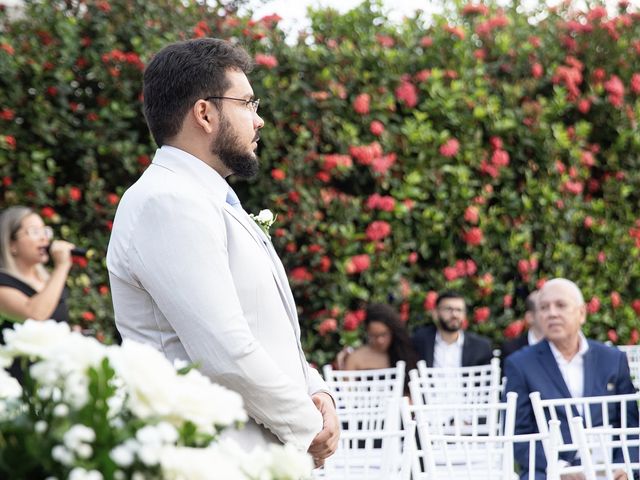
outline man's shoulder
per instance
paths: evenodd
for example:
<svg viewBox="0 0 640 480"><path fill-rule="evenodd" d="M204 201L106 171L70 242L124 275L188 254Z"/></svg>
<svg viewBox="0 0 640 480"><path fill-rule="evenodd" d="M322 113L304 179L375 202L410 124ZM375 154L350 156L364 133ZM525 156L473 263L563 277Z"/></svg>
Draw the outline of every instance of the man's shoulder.
<svg viewBox="0 0 640 480"><path fill-rule="evenodd" d="M434 324L426 324L428 325L423 325L415 329L412 335L412 339L413 338L423 339L430 336L435 336L436 328Z"/></svg>
<svg viewBox="0 0 640 480"><path fill-rule="evenodd" d="M466 340L467 338L469 342L475 344L479 346L481 345L490 348L492 344L492 340L487 337L480 334L468 331L465 331L464 335Z"/></svg>
<svg viewBox="0 0 640 480"><path fill-rule="evenodd" d="M588 346L590 351L597 355L612 359L614 358L618 358L626 354L614 346L610 346L596 340L587 339Z"/></svg>

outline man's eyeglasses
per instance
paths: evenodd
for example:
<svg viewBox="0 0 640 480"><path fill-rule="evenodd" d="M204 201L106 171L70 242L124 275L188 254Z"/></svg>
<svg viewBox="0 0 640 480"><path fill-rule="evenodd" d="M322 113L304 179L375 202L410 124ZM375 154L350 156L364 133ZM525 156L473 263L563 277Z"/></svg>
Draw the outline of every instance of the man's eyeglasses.
<svg viewBox="0 0 640 480"><path fill-rule="evenodd" d="M451 314L454 313L461 314L465 314L465 310L464 308L446 307L440 307L437 309L443 313Z"/></svg>
<svg viewBox="0 0 640 480"><path fill-rule="evenodd" d="M237 101L244 102L246 107L253 112L257 114L258 106L259 108L260 99L252 99L248 100L240 98L227 97L223 96L210 96L203 99L206 101L213 99L220 99L224 100L224 99Z"/></svg>
<svg viewBox="0 0 640 480"><path fill-rule="evenodd" d="M22 230L29 236L33 239L39 239L43 236L48 240L52 240L54 232L52 228L48 226L41 227L31 226L26 228L17 230L16 234Z"/></svg>

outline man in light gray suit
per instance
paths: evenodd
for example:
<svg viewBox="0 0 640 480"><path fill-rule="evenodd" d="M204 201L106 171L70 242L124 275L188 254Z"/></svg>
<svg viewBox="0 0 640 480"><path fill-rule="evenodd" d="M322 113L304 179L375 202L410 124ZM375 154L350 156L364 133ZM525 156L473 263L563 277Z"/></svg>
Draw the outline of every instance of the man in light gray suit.
<svg viewBox="0 0 640 480"><path fill-rule="evenodd" d="M258 160L255 151L264 122L257 114L258 103L246 75L253 62L244 50L219 39L198 39L168 45L153 58L144 74L144 110L147 123L159 147L150 166L122 198L115 219L107 257L117 327L124 339L132 339L152 345L171 360L182 359L197 363L200 369L213 380L241 394L251 420L236 438L247 448L272 442L290 443L311 454L318 466L335 451L338 441L339 425L332 397L317 371L309 366L302 351L296 307L285 271L270 241L242 208L240 201L225 179L232 174L248 179L258 172Z"/></svg>

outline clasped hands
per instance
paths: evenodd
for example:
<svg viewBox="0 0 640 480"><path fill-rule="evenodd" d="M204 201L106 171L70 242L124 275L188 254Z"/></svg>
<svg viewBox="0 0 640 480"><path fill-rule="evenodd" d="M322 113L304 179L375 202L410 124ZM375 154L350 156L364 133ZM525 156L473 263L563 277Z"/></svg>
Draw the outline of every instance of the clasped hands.
<svg viewBox="0 0 640 480"><path fill-rule="evenodd" d="M323 466L325 459L332 455L336 451L338 444L340 432L340 423L337 415L332 397L327 392L319 392L312 395L312 400L322 415L323 421L323 429L316 435L307 452L313 457L315 468Z"/></svg>

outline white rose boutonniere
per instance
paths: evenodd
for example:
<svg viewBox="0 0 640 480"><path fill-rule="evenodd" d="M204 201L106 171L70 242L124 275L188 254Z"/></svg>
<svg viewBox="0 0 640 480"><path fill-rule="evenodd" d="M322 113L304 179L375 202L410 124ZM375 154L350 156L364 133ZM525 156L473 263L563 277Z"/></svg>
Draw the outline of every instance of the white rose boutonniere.
<svg viewBox="0 0 640 480"><path fill-rule="evenodd" d="M262 209L258 215L250 214L249 215L263 231L269 239L271 238L269 232L270 227L274 224L277 218L277 215L275 215L268 209Z"/></svg>

